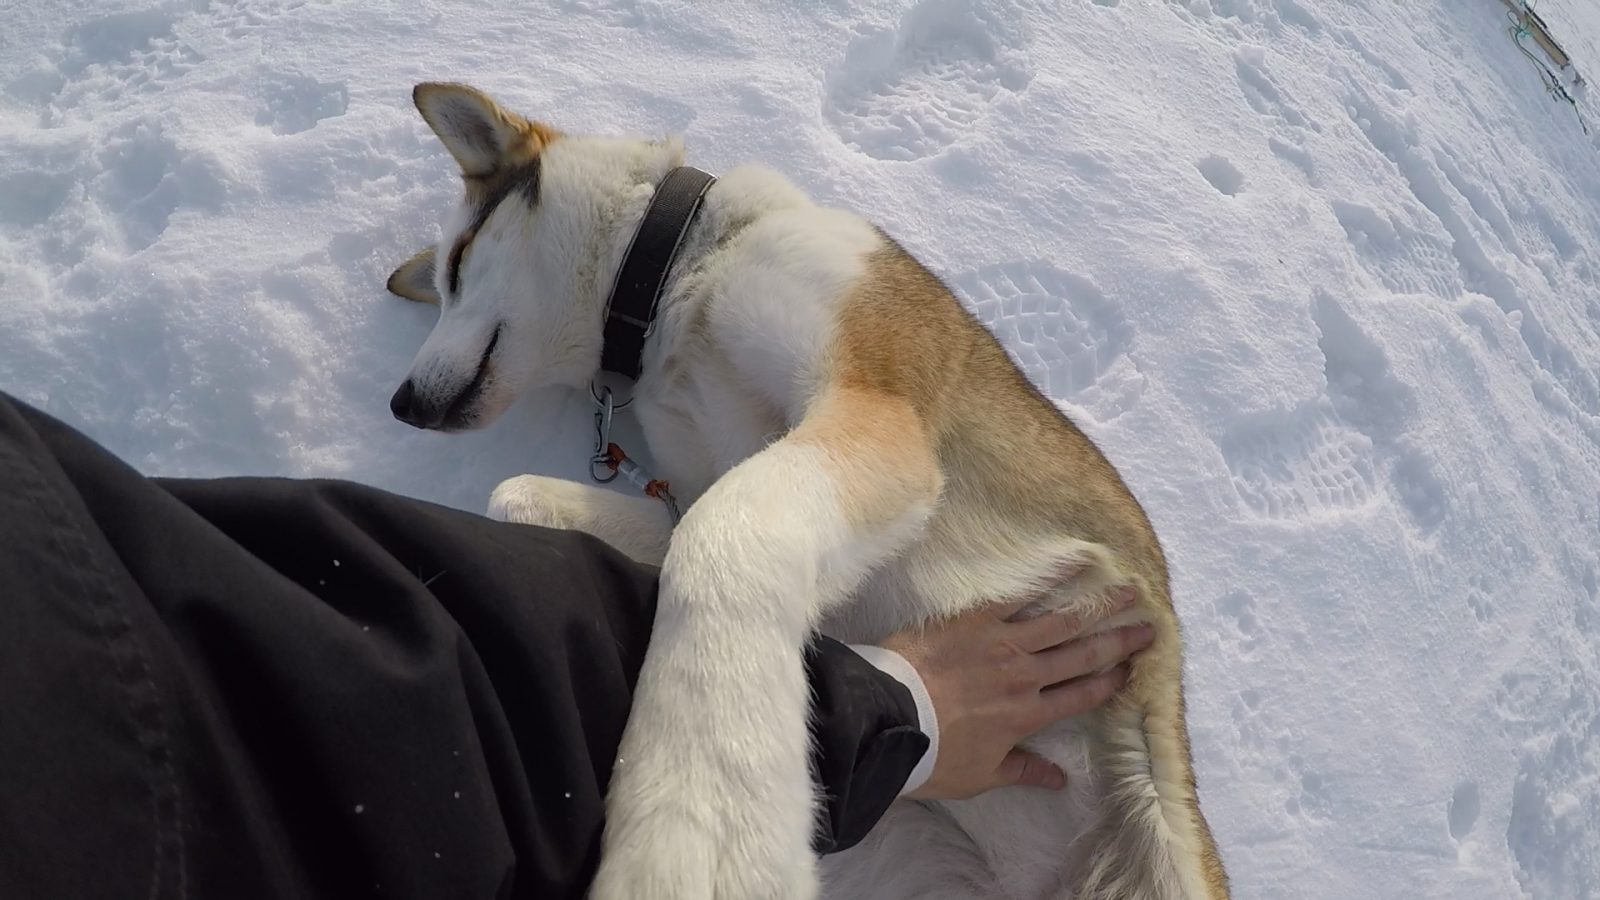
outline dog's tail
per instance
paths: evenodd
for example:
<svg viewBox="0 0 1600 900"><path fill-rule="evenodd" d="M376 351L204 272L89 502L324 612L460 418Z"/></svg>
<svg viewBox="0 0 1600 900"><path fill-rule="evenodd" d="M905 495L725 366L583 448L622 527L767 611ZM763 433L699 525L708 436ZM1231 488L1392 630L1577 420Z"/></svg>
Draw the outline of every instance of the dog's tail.
<svg viewBox="0 0 1600 900"><path fill-rule="evenodd" d="M1087 852L1077 870L1083 875L1073 895L1076 900L1228 900L1228 883L1215 842L1199 808L1185 722L1181 682L1181 651L1176 618L1169 604L1144 595L1141 604L1156 631L1156 643L1134 660L1127 689L1100 713L1092 763L1101 790L1096 824L1078 845ZM1141 584L1140 595L1151 593Z"/></svg>

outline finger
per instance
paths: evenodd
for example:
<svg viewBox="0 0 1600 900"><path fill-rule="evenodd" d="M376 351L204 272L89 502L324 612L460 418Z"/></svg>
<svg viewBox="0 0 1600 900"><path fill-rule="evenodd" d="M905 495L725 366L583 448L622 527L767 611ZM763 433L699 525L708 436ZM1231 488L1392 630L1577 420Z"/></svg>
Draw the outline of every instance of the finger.
<svg viewBox="0 0 1600 900"><path fill-rule="evenodd" d="M1059 720L1091 711L1107 701L1126 684L1128 673L1126 666L1119 666L1111 670L1079 679L1040 691L1040 701L1035 710L1036 728Z"/></svg>
<svg viewBox="0 0 1600 900"><path fill-rule="evenodd" d="M1020 598L1005 601L989 607L1002 619L1006 620L1028 606L1039 602L1066 583L1082 574L1086 565L1078 562L1073 562L1060 565L1048 575L1048 579L1042 585Z"/></svg>
<svg viewBox="0 0 1600 900"><path fill-rule="evenodd" d="M996 787L1013 786L1030 786L1058 790L1066 786L1066 775L1061 769L1038 755L1018 749L1014 749L1008 753L995 773Z"/></svg>
<svg viewBox="0 0 1600 900"><path fill-rule="evenodd" d="M1029 652L1037 652L1063 643L1076 637L1101 617L1114 614L1130 608L1135 602L1136 594L1132 586L1123 585L1112 588L1107 592L1113 604L1100 616L1085 617L1080 613L1059 612L1046 614L1015 624L1018 630L1011 636L1014 641Z"/></svg>
<svg viewBox="0 0 1600 900"><path fill-rule="evenodd" d="M1117 612L1131 607L1137 599L1137 589L1131 585L1116 585L1107 590L1106 594L1111 603L1107 614Z"/></svg>
<svg viewBox="0 0 1600 900"><path fill-rule="evenodd" d="M1101 671L1114 664L1125 660L1134 653L1150 645L1153 641L1154 632L1151 625L1139 625L1115 629L1075 640L1034 654L1039 668L1037 676L1043 685L1053 685Z"/></svg>
<svg viewBox="0 0 1600 900"><path fill-rule="evenodd" d="M1024 621L1006 624L1009 639L1028 653L1036 653L1069 641L1082 633L1085 624L1080 613L1052 611Z"/></svg>
<svg viewBox="0 0 1600 900"><path fill-rule="evenodd" d="M1037 600L1037 596L1021 599L1002 602L984 606L984 610L1002 621L1006 621Z"/></svg>

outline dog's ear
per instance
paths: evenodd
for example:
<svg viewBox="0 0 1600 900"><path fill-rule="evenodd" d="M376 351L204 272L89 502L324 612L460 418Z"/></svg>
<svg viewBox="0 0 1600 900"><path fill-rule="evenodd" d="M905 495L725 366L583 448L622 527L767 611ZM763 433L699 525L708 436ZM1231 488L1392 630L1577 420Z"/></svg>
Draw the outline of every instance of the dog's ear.
<svg viewBox="0 0 1600 900"><path fill-rule="evenodd" d="M535 155L558 134L548 126L530 121L501 107L485 93L466 85L451 83L421 83L414 88L413 97L417 109L461 167L466 177L487 177L504 165L521 162Z"/></svg>
<svg viewBox="0 0 1600 900"><path fill-rule="evenodd" d="M440 297L435 285L436 249L431 247L417 253L400 265L391 275L386 284L387 289L394 294L413 301L439 305Z"/></svg>

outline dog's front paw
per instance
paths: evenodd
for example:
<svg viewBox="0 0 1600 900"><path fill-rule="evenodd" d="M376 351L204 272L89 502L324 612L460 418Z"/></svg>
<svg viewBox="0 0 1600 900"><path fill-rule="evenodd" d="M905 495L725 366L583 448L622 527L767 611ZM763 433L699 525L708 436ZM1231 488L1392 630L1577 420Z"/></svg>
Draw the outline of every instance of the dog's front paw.
<svg viewBox="0 0 1600 900"><path fill-rule="evenodd" d="M590 900L814 900L819 890L815 859L809 845L810 804L803 801L799 810L784 810L788 804L717 788L707 779L685 779L681 773L652 772L649 760L622 759L607 801L607 818L600 868L591 890Z"/></svg>
<svg viewBox="0 0 1600 900"><path fill-rule="evenodd" d="M555 528L578 528L581 524L581 486L559 479L534 475L520 475L501 482L491 494L487 512L488 517L501 521Z"/></svg>

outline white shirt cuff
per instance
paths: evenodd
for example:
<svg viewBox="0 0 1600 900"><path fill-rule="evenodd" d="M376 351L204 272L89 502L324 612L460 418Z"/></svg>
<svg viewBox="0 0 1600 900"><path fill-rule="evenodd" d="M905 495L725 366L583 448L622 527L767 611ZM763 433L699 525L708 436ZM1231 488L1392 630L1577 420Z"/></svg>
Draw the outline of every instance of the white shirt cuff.
<svg viewBox="0 0 1600 900"><path fill-rule="evenodd" d="M865 660L903 685L910 693L915 703L918 719L918 727L929 739L928 748L913 770L899 793L903 796L915 790L927 781L933 770L938 751L939 737L938 723L933 705L923 680L912 665L898 653L875 645L853 645L847 645Z"/></svg>

